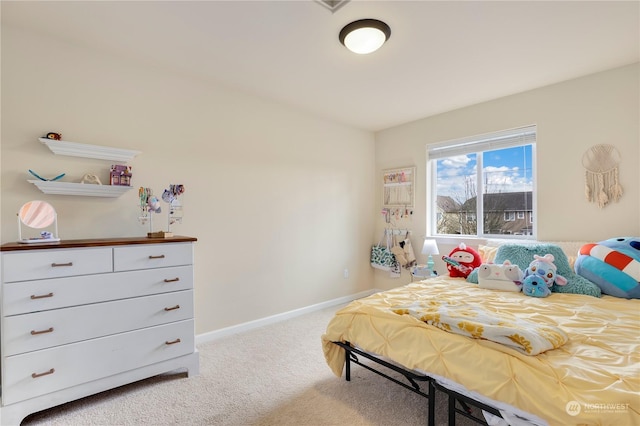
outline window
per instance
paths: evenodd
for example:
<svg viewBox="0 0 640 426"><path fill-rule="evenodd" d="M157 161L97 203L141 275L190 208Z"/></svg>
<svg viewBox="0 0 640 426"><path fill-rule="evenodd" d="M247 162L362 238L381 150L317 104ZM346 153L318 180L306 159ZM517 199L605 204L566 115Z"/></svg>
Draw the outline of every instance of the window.
<svg viewBox="0 0 640 426"><path fill-rule="evenodd" d="M535 213L533 204L535 183L534 169L535 161L536 125L440 143L427 145L428 162L427 166L429 181L427 198L430 204L428 211L428 229L432 235L462 235L484 237L503 235L534 235L533 217Z"/></svg>
<svg viewBox="0 0 640 426"><path fill-rule="evenodd" d="M511 211L505 211L504 214L504 221L515 221L516 215L515 217L515 212Z"/></svg>

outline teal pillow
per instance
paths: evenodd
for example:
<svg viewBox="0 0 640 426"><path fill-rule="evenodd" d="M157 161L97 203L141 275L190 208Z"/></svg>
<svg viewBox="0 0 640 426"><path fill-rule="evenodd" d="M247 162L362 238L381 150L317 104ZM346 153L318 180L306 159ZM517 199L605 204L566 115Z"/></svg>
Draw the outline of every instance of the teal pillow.
<svg viewBox="0 0 640 426"><path fill-rule="evenodd" d="M583 294L601 298L601 290L596 284L583 277L576 274L570 266L567 256L559 246L554 244L536 244L528 245L506 244L499 247L494 262L501 263L508 259L512 264L516 264L524 271L534 259L534 255L544 256L546 254L552 254L555 258L554 263L557 268L557 273L567 279L568 283L564 286L552 285L551 292L566 293Z"/></svg>

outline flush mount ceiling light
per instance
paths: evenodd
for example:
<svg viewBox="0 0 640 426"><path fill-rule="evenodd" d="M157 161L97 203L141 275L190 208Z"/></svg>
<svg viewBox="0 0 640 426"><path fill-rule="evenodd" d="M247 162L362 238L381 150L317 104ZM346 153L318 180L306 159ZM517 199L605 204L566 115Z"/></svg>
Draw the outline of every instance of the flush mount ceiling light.
<svg viewBox="0 0 640 426"><path fill-rule="evenodd" d="M391 34L390 27L385 23L381 21L373 19L364 19L352 22L344 27L339 34L339 39L342 44L354 53L363 54L367 54L375 51L381 47L389 38Z"/></svg>

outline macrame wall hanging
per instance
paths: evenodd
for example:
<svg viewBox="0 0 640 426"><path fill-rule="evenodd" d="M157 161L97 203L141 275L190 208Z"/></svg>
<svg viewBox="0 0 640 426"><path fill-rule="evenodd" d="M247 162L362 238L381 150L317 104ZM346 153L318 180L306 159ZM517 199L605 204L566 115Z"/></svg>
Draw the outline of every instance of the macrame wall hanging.
<svg viewBox="0 0 640 426"><path fill-rule="evenodd" d="M603 144L593 146L584 153L582 158L582 162L585 169L585 196L588 201L596 203L601 209L611 201L617 202L624 192L619 182L618 165L621 159L618 151L613 145Z"/></svg>

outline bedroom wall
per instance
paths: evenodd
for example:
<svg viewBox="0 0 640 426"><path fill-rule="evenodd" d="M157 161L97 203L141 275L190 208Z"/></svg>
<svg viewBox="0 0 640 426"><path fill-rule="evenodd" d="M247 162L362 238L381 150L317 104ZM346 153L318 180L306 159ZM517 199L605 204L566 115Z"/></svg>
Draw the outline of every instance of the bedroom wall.
<svg viewBox="0 0 640 426"><path fill-rule="evenodd" d="M426 230L426 146L432 143L537 123L537 189L538 193L537 238L543 241L598 241L617 236L640 236L640 109L640 69L637 63L442 114L381 131L376 134L376 179L380 181L383 169L415 165L417 169L416 205L412 219L397 221L397 227L414 229L413 246L421 249ZM619 168L624 194L618 203L612 203L601 209L595 204L587 202L584 195L584 171L581 161L583 153L590 147L597 144L614 144L622 156ZM374 271L375 288L390 288L410 281L410 275L405 271L400 279L389 279L388 273ZM385 225L382 216L377 213L382 204L381 189L376 191L376 231L374 239L379 238ZM457 240L439 241L440 252L446 254L457 244ZM447 272L441 260L435 270ZM427 258L418 254L419 262L425 263ZM466 243L474 245L480 242L467 239Z"/></svg>
<svg viewBox="0 0 640 426"><path fill-rule="evenodd" d="M60 236L64 239L134 236L145 236L148 229L138 224L138 186L152 187L158 196L172 182L186 185L184 223L173 228L176 234L198 237L195 249L196 332L200 334L369 290L372 273L368 263L369 248L374 219L366 213L374 209L374 134L353 128L238 91L178 74L132 58L116 57L2 25L1 243L17 240L16 212L27 200L38 199L50 202L58 211ZM49 131L61 132L65 140L143 151L132 161L134 189L119 198L105 198L45 195L27 181L29 168L48 178L65 171L65 180L79 182L85 173L97 173L105 183L111 162L53 155L37 138ZM167 215L156 215L154 231L161 229ZM348 278L343 277L344 268L350 269Z"/></svg>

